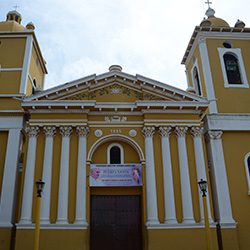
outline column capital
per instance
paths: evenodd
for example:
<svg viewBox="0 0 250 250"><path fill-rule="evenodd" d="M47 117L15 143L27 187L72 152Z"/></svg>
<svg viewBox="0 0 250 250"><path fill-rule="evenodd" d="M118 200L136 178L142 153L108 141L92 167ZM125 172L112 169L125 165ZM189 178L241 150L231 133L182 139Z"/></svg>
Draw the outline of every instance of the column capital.
<svg viewBox="0 0 250 250"><path fill-rule="evenodd" d="M198 42L201 43L207 44L206 43L206 38L205 37L201 37Z"/></svg>
<svg viewBox="0 0 250 250"><path fill-rule="evenodd" d="M209 140L210 139L221 139L221 137L223 133L223 131L218 130L220 131L210 130L209 130L207 134Z"/></svg>
<svg viewBox="0 0 250 250"><path fill-rule="evenodd" d="M175 129L175 133L177 138L184 137L185 137L188 130L188 127L176 127Z"/></svg>
<svg viewBox="0 0 250 250"><path fill-rule="evenodd" d="M33 137L37 138L39 135L40 130L39 127L28 127L27 129L27 133L30 138Z"/></svg>
<svg viewBox="0 0 250 250"><path fill-rule="evenodd" d="M200 137L201 138L202 137L204 128L202 127L192 127L190 131L193 138L194 137Z"/></svg>
<svg viewBox="0 0 250 250"><path fill-rule="evenodd" d="M56 128L54 127L44 127L43 130L45 137L55 137L56 133Z"/></svg>
<svg viewBox="0 0 250 250"><path fill-rule="evenodd" d="M155 128L153 127L144 127L142 130L143 136L146 137L153 137L153 136L155 132Z"/></svg>
<svg viewBox="0 0 250 250"><path fill-rule="evenodd" d="M72 127L60 127L60 133L62 137L71 137L73 131Z"/></svg>
<svg viewBox="0 0 250 250"><path fill-rule="evenodd" d="M77 127L76 130L78 136L81 137L87 137L89 133L90 129L89 131L89 127Z"/></svg>
<svg viewBox="0 0 250 250"><path fill-rule="evenodd" d="M159 127L158 133L159 133L161 137L169 137L171 133L171 129L173 128L170 127Z"/></svg>

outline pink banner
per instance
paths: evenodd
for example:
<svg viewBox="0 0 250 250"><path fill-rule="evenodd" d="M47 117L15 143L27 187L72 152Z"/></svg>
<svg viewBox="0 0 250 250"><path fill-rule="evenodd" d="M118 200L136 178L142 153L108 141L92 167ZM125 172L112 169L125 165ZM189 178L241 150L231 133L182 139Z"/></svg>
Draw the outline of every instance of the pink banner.
<svg viewBox="0 0 250 250"><path fill-rule="evenodd" d="M89 182L91 187L104 186L142 186L142 169L141 164L91 164L90 167L90 177Z"/></svg>

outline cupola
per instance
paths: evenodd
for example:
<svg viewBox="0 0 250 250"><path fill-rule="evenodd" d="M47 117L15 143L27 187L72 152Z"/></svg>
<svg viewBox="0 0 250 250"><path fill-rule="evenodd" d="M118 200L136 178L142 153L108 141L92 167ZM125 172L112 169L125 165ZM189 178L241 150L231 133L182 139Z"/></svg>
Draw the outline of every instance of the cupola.
<svg viewBox="0 0 250 250"><path fill-rule="evenodd" d="M215 12L212 8L209 7L205 14L206 14L207 18L208 19L205 19L201 22L201 26L207 26L224 27L230 27L228 23L224 20L220 18L218 18L214 16ZM210 20L211 24L209 26L209 22Z"/></svg>
<svg viewBox="0 0 250 250"><path fill-rule="evenodd" d="M22 18L20 13L15 10L11 11L10 10L7 14L6 21L14 21L20 24L21 24L21 22Z"/></svg>

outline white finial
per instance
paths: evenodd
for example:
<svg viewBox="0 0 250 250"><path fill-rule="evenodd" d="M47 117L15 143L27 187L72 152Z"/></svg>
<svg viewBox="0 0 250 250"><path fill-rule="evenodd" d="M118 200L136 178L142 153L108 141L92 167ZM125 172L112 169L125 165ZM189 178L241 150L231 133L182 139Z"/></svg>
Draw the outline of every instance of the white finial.
<svg viewBox="0 0 250 250"><path fill-rule="evenodd" d="M208 16L206 17L214 16L215 12L212 8L209 7L205 14Z"/></svg>
<svg viewBox="0 0 250 250"><path fill-rule="evenodd" d="M207 4L208 4L208 8L210 8L210 4L211 4L213 3L208 0L208 1L204 3Z"/></svg>

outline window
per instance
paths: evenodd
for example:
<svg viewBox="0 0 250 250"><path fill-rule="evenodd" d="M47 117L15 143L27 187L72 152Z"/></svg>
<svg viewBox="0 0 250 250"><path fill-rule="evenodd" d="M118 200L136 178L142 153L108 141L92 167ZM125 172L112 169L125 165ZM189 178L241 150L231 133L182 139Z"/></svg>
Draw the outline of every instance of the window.
<svg viewBox="0 0 250 250"><path fill-rule="evenodd" d="M242 83L241 80L238 63L238 61L236 57L234 55L226 53L223 57L227 75L227 79L229 84L240 84Z"/></svg>
<svg viewBox="0 0 250 250"><path fill-rule="evenodd" d="M122 145L121 145L118 143L113 143L109 145L107 149L107 163L110 164L123 164L124 162L124 153Z"/></svg>
<svg viewBox="0 0 250 250"><path fill-rule="evenodd" d="M250 153L248 153L245 157L245 166L246 174L248 185L248 193L250 196Z"/></svg>
<svg viewBox="0 0 250 250"><path fill-rule="evenodd" d="M34 94L37 86L36 80L34 77L32 84L32 94Z"/></svg>
<svg viewBox="0 0 250 250"><path fill-rule="evenodd" d="M196 94L202 96L202 91L200 83L200 79L198 67L197 58L194 63L193 61L193 68L191 70L192 78L194 87Z"/></svg>
<svg viewBox="0 0 250 250"><path fill-rule="evenodd" d="M224 41L226 42L223 42L223 46L226 48L232 48L232 43L228 41Z"/></svg>
<svg viewBox="0 0 250 250"><path fill-rule="evenodd" d="M238 88L249 88L249 87L246 75L245 70L243 59L241 53L241 49L237 48L218 48L219 55L220 59L222 72L224 80L224 86L227 88L233 87Z"/></svg>

